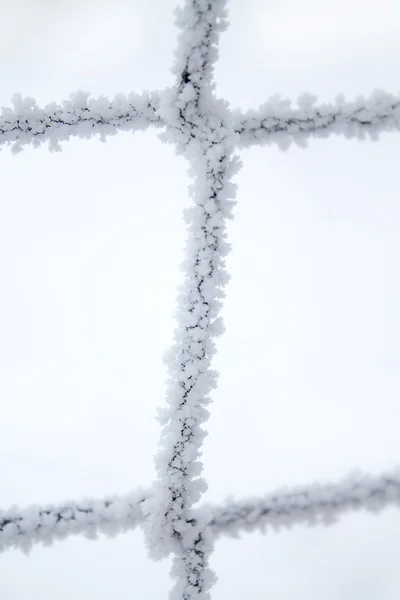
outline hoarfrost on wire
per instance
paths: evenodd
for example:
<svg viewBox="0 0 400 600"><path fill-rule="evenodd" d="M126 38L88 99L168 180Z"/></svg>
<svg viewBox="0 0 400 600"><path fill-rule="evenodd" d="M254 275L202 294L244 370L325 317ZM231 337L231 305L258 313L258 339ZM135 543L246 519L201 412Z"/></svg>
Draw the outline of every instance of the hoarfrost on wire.
<svg viewBox="0 0 400 600"><path fill-rule="evenodd" d="M333 524L343 515L350 512L364 510L375 514L388 507L400 507L400 468L393 471L376 476L360 472L351 473L340 481L324 484L319 482L305 486L279 489L260 497L239 500L229 499L222 505L207 504L189 511L189 518L209 532L212 540L223 535L236 537L245 532L259 530L265 534L296 525L316 526ZM85 535L91 538L99 533L112 537L142 525L148 514L147 508L154 493L154 488L146 490L139 490L125 496L83 500L79 502L66 502L61 505L34 506L23 509L14 506L0 512L0 552L13 546L28 552L35 543L49 545L54 541L72 535Z"/></svg>
<svg viewBox="0 0 400 600"><path fill-rule="evenodd" d="M20 152L25 145L48 142L50 150L60 150L62 142L74 135L87 139L98 133L102 141L121 130L140 131L152 125L160 128L160 140L175 145L176 151L185 157L189 165L191 207L184 212L188 235L183 263L184 282L179 292L173 345L167 354L168 384L166 404L158 413L162 428L159 452L156 457L157 479L150 490L137 492L126 497L68 503L59 506L15 508L0 513L0 548L15 546L27 550L34 542L51 543L53 539L79 533L94 538L98 532L114 535L140 524L143 528L151 555L156 559L174 553L172 574L176 581L170 597L174 600L207 600L215 578L209 567L209 559L216 536L256 529L277 528L298 523L329 524L345 512L362 508L374 511L400 503L400 476L398 472L375 477L357 476L329 485L317 485L291 490L282 490L264 497L227 503L223 506L194 507L208 486L202 477L201 448L206 434L203 427L208 418L212 390L217 386L218 374L211 366L217 339L224 331L221 310L229 275L226 270L225 259L230 250L226 232L227 220L233 218L236 190L233 178L242 165L234 149L273 143L284 151L293 143L305 148L308 138L337 134L364 139L365 134L376 140L382 131L400 130L400 97L376 90L369 98L360 97L349 103L340 95L334 103L317 106L315 96L303 94L293 109L289 100L273 96L257 110L241 111L231 110L227 102L215 98L214 65L217 59L219 34L227 27L226 0L186 0L183 7L176 10L176 23L180 30L173 73L177 76L175 85L167 90L92 99L86 92L78 91L61 104L51 103L41 110L32 98L12 97L13 108L3 108L0 120L0 144L10 145L13 152Z"/></svg>
<svg viewBox="0 0 400 600"><path fill-rule="evenodd" d="M13 153L21 152L25 145L31 144L36 147L48 141L50 151L61 151L61 143L75 136L87 139L98 134L102 141L121 130L134 132L144 130L152 125L162 128L161 140L176 143L181 154L188 141L169 125L176 119L178 108L172 103L173 93L171 89L160 92L145 92L141 94L117 95L110 101L106 97L90 98L84 91L78 91L60 105L52 103L41 109L32 98L24 98L16 93L12 100L13 108L2 108L0 119L0 145L9 144ZM376 141L382 132L396 131L400 130L400 97L376 89L368 98L360 96L353 102L347 102L340 94L332 104L315 105L316 97L304 93L298 100L298 108L291 108L291 101L273 96L257 110L250 110L244 113L239 110L230 111L226 102L226 119L224 126L239 147L276 144L280 150L286 151L293 143L305 148L310 137L323 138L333 135L343 135L348 139L370 139ZM182 91L184 101L197 98L193 84L187 84ZM197 150L185 148L186 154ZM203 111L206 103L202 99Z"/></svg>

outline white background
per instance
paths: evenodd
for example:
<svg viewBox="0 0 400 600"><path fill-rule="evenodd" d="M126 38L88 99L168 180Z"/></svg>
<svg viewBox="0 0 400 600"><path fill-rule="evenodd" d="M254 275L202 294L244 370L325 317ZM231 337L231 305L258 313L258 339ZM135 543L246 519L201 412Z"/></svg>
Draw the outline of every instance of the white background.
<svg viewBox="0 0 400 600"><path fill-rule="evenodd" d="M63 145L63 152L52 154L44 147L13 156L7 148L1 153L0 250L0 433L1 505L53 502L124 492L151 484L159 429L153 415L163 402L165 373L162 356L172 337L174 304L185 235L181 212L188 204L186 163L152 131L133 135L122 132L105 143L75 139ZM400 291L398 280L400 213L399 133L384 134L378 143L333 138L312 141L306 151L293 147L285 154L272 147L243 150L235 219L228 227L233 249L227 260L231 277L224 312L226 329L215 364L221 374L204 449L205 475L210 486L205 499L218 503L231 493L237 498L274 490L278 486L336 479L357 467L377 473L399 463ZM221 39L220 60L216 68L217 94L241 109L256 108L276 91L295 99L303 91L317 93L320 101L330 101L341 91L349 99L378 87L397 93L400 53L400 9L397 0L245 0L229 0L231 26ZM14 91L34 97L40 105L67 98L70 92L83 88L95 95L163 88L173 83L171 68L176 39L173 17L174 0L70 0L67 4L54 0L2 0L0 104L8 107ZM212 599L397 600L400 595L400 513L392 509L379 516L352 514L331 529L297 529L218 542L211 562L219 578ZM0 595L3 600L166 599L169 562L153 563L147 558L140 530L117 538L93 542L78 538L56 543L50 550L35 546L28 558L14 549L1 555Z"/></svg>

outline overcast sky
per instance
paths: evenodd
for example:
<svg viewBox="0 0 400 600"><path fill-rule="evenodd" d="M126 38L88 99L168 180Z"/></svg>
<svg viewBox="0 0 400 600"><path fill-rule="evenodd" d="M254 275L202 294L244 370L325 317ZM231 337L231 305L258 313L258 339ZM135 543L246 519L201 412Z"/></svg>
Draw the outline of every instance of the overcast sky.
<svg viewBox="0 0 400 600"><path fill-rule="evenodd" d="M0 253L0 395L0 461L3 507L121 493L152 483L159 428L153 416L163 402L165 373L162 357L172 338L174 305L185 236L182 211L188 204L187 164L151 130L137 134L120 133L105 143L75 139L63 145L63 153L29 149L14 157L7 148L1 152ZM341 139L313 140L306 151L293 147L285 154L272 147L243 150L235 219L228 227L233 250L227 260L231 276L224 311L226 328L215 363L221 374L204 449L205 475L210 486L205 499L214 502L272 491L278 486L336 479L357 467L377 473L399 463L400 322L399 311L400 202L399 134L383 134L379 143ZM400 50L400 6L397 0L229 0L231 28L223 34L216 73L218 94L242 109L255 108L276 91L294 99L304 91L316 93L321 101L332 100L341 91L349 99L378 87L397 94ZM9 107L14 91L34 97L40 105L62 100L79 88L96 95L164 88L174 82L170 73L176 36L173 20L174 0L69 0L2 0L0 105ZM354 600L399 600L400 512L393 509L378 516L351 514L330 530L298 528L278 535L247 534L240 540L219 541L211 563L219 578L212 600ZM1 555L0 597L4 600L103 600L136 598L158 600L167 599L169 561L154 563L147 558L140 530L112 540L69 539L46 549L35 547L29 557L12 550Z"/></svg>

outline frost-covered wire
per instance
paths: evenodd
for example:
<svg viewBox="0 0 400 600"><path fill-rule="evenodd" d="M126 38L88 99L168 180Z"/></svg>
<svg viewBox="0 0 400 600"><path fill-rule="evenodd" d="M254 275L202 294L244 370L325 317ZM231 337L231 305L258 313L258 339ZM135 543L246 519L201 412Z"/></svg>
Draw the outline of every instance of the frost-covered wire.
<svg viewBox="0 0 400 600"><path fill-rule="evenodd" d="M183 264L185 278L178 301L175 342L167 359L169 378L166 409L159 414L163 424L160 451L157 457L158 491L148 504L148 539L154 555L175 551L173 574L178 580L171 598L187 600L194 598L206 599L213 577L208 567L208 555L212 547L201 524L188 519L188 511L207 487L199 476L203 467L199 461L201 445L206 434L202 428L209 415L207 407L210 402L210 392L216 386L217 374L210 366L215 352L215 338L223 332L223 324L219 316L224 295L223 289L228 279L225 267L225 257L229 249L226 239L226 220L231 217L235 188L230 181L240 164L232 155L231 136L218 117L203 117L199 112L195 120L193 111L190 125L184 122L186 107L177 100L173 107L181 113L177 118L178 143L186 136L187 143L184 153L191 163L194 182L191 191L193 206L186 213L188 232L186 259Z"/></svg>
<svg viewBox="0 0 400 600"><path fill-rule="evenodd" d="M152 125L163 128L161 139L175 144L178 152L186 156L191 168L193 206L185 213L188 229L183 283L178 304L174 344L167 359L168 373L167 407L159 413L162 430L160 448L156 462L158 479L151 490L124 497L18 510L14 508L0 514L0 549L12 546L27 549L35 542L51 543L53 539L79 533L91 537L99 531L113 535L142 524L152 556L159 557L174 552L173 575L177 581L170 600L207 600L215 577L208 566L215 536L248 530L291 525L300 522L315 523L332 521L346 511L361 508L372 510L399 504L399 473L378 477L348 478L336 484L311 486L281 491L262 498L229 503L222 507L192 508L206 488L200 460L211 390L216 386L217 374L212 368L216 337L224 331L220 314L226 281L225 257L230 248L226 240L226 220L231 218L236 190L231 181L241 164L234 155L235 146L276 143L284 150L293 142L303 146L309 136L327 136L333 133L362 138L366 132L375 139L380 132L400 128L400 98L381 92L348 104L340 97L335 104L316 107L314 97L305 94L298 102L298 108L292 109L289 101L273 97L257 111L233 112L214 96L213 72L220 32L227 26L225 0L186 0L183 8L177 11L177 23L181 30L174 69L176 84L166 91L116 96L111 102L107 98L89 99L87 93L79 92L60 105L50 104L41 110L32 99L14 96L14 109L3 109L0 119L0 144L11 144L15 153L28 143L37 146L46 140L52 150L60 150L60 143L74 135L87 138L99 133L102 140L120 130L137 131Z"/></svg>
<svg viewBox="0 0 400 600"><path fill-rule="evenodd" d="M211 548L215 538L226 535L235 537L240 533L258 530L264 533L270 530L274 531L300 524L311 526L333 524L344 514L354 511L367 511L375 514L389 507L400 508L400 467L391 472L375 475L357 472L333 483L321 483L280 489L261 497L255 497L236 501L230 500L221 505L206 504L187 511L187 517L193 532ZM122 496L67 502L58 505L34 506L22 510L16 507L0 511L0 551L13 547L27 551L36 543L50 545L56 539L64 539L69 536L80 534L92 538L98 533L114 536L144 525L148 504L155 490L148 489Z"/></svg>
<svg viewBox="0 0 400 600"><path fill-rule="evenodd" d="M78 502L66 502L58 505L32 506L22 510L16 507L0 511L0 551L13 547L28 552L34 544L39 542L47 546L57 539L64 539L71 535L81 534L91 539L95 538L97 533L103 533L111 537L132 529L144 521L141 505L148 496L148 492L141 490L123 497L110 497L102 499L89 499Z"/></svg>
<svg viewBox="0 0 400 600"><path fill-rule="evenodd" d="M44 142L48 142L50 150L61 150L60 142L69 140L72 135L87 139L99 133L103 142L107 135L113 135L122 130L132 132L146 129L149 125L164 126L163 121L157 113L161 94L157 92L125 95L117 94L111 102L107 97L89 98L89 93L78 91L60 105L52 103L42 108L38 107L35 100L31 98L23 98L18 93L13 96L13 108L2 108L0 119L0 145L11 144L13 153L21 151L24 145L32 144L35 148Z"/></svg>
<svg viewBox="0 0 400 600"><path fill-rule="evenodd" d="M173 575L177 581L170 597L174 600L207 599L214 577L208 565L212 544L205 522L189 518L189 511L207 487L200 475L203 466L199 460L205 433L202 426L209 416L210 391L216 386L217 373L210 367L215 353L215 338L223 332L223 325L219 315L224 295L223 289L228 279L225 267L225 257L229 249L226 239L226 219L231 218L236 190L230 181L240 165L233 153L233 134L225 105L212 97L211 76L219 30L224 26L224 2L194 0L187 2L180 14L181 33L175 68L177 83L165 97L159 113L169 125L162 139L174 143L190 164L194 184L191 188L193 206L185 214L188 230L185 260L183 264L184 281L178 301L174 344L167 358L168 376L167 407L160 415L162 430L160 449L156 460L158 479L155 496L143 504L149 517L144 525L152 555L158 557L174 551Z"/></svg>
<svg viewBox="0 0 400 600"><path fill-rule="evenodd" d="M304 94L297 100L298 108L291 108L291 101L277 95L272 97L257 110L250 110L243 114L238 111L234 112L234 128L237 135L239 145L243 147L276 143L282 150L286 150L293 142L301 146L305 146L308 137L326 137L332 134L343 135L349 139L353 138L364 139L368 134L372 140L378 139L381 132L400 130L400 97L376 89L369 97L358 96L354 102L346 102L342 95L337 96L335 103L315 105L316 97L309 94Z"/></svg>
<svg viewBox="0 0 400 600"><path fill-rule="evenodd" d="M172 71L177 77L180 84L184 86L190 82L198 94L207 87L211 85L213 72L213 66L218 57L217 47L220 33L227 28L227 12L225 8L226 0L186 0L184 6L176 8L176 24L180 30L177 49L175 54L176 58Z"/></svg>
<svg viewBox="0 0 400 600"><path fill-rule="evenodd" d="M350 512L364 510L377 513L388 507L400 507L400 468L392 472L376 476L362 473L352 474L335 483L322 484L318 483L302 487L284 488L260 498L251 498L235 502L231 500L221 507L208 506L209 518L207 522L217 536L224 534L236 536L241 532L277 530L299 524L312 526L320 524L329 525L334 523L343 515Z"/></svg>

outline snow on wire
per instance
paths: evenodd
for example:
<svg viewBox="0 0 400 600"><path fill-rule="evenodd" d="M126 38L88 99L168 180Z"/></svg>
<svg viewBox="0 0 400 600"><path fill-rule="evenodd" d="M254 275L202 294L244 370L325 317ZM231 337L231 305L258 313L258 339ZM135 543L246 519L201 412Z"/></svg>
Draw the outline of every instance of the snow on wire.
<svg viewBox="0 0 400 600"><path fill-rule="evenodd" d="M348 512L362 509L375 513L387 507L400 505L400 470L378 476L373 476L361 473L352 474L340 481L329 484L316 483L312 485L279 490L261 497L244 499L240 501L230 501L222 506L207 505L192 511L192 519L203 518L215 538L223 535L236 536L242 532L276 530L298 524L317 525L329 525ZM48 546L56 540L80 534L94 540L100 532L112 538L143 524L145 517L142 504L151 497L153 490L140 490L122 497L110 497L102 499L86 499L79 502L66 502L61 505L32 506L22 510L16 507L0 512L0 552L13 547L28 552L36 542Z"/></svg>
<svg viewBox="0 0 400 600"><path fill-rule="evenodd" d="M225 533L234 534L241 531L289 526L296 523L330 523L346 511L359 509L376 510L400 503L400 475L398 471L386 475L353 477L331 485L317 485L291 490L282 490L262 498L230 502L224 506L192 508L206 488L200 459L211 391L216 387L218 374L211 368L216 339L224 330L220 314L224 297L224 287L229 279L225 266L225 258L230 249L227 239L226 222L232 217L236 187L231 181L241 164L234 148L275 143L284 150L293 142L304 147L309 136L327 136L337 134L363 139L367 133L375 140L381 131L400 130L400 98L377 90L368 98L360 97L350 104L339 96L334 103L315 107L315 96L303 95L294 109L289 101L274 96L258 109L244 113L230 110L228 104L214 96L213 67L216 60L219 35L227 26L226 0L187 0L182 8L177 10L177 24L180 30L174 73L177 81L172 88L157 92L93 99L83 92L76 93L61 105L51 104L41 110L32 98L13 97L13 109L3 109L0 121L0 144L10 144L13 152L21 151L24 145L48 142L51 150L61 150L60 143L74 136L88 138L99 133L102 140L120 130L139 131L152 125L161 129L160 138L165 142L174 144L190 165L192 206L185 214L189 234L183 263L185 279L179 295L174 340L167 362L169 379L165 409L160 410L159 419L162 426L160 448L156 458L157 478L150 490L136 492L125 497L69 502L59 506L32 507L22 510L14 507L0 513L0 550L13 546L28 550L34 542L51 543L53 539L79 533L92 537L99 531L112 535L142 525L151 555L156 559L174 553L172 573L176 583L169 597L173 600L208 600L215 577L208 565L215 537Z"/></svg>

